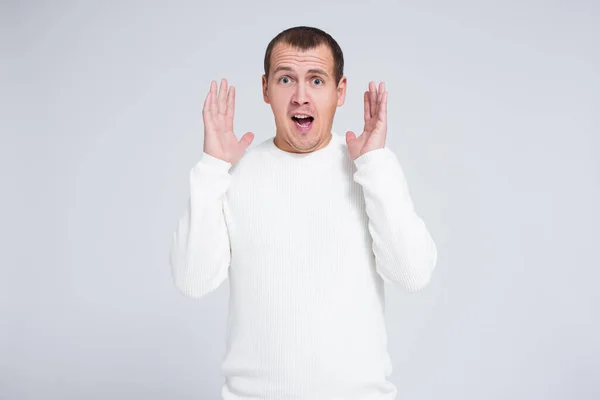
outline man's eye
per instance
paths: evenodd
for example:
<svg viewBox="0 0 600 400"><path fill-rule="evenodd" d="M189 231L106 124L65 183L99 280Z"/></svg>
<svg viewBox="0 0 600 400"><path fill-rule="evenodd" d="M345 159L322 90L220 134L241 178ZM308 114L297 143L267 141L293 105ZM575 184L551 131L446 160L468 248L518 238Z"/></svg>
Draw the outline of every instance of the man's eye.
<svg viewBox="0 0 600 400"><path fill-rule="evenodd" d="M313 82L316 81L318 81L321 82L316 85L321 85L323 84L321 79L319 78L315 78L314 77Z"/></svg>
<svg viewBox="0 0 600 400"><path fill-rule="evenodd" d="M287 77L282 77L281 79L280 77L280 82L284 80L289 80L289 78ZM287 82L282 82L285 83Z"/></svg>

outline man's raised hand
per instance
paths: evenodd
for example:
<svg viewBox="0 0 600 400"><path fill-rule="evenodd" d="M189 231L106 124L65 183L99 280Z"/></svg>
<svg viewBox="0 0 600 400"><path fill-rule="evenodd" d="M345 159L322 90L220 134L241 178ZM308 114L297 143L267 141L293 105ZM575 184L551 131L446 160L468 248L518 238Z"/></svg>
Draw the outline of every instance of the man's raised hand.
<svg viewBox="0 0 600 400"><path fill-rule="evenodd" d="M351 131L347 131L346 136L346 142L351 159L354 160L369 151L386 147L385 143L387 132L387 92L384 82L380 82L378 90L374 80L369 83L369 90L364 93L364 126L362 134L358 137Z"/></svg>
<svg viewBox="0 0 600 400"><path fill-rule="evenodd" d="M253 132L248 132L242 136L240 140L237 139L233 131L233 125L235 106L235 90L234 85L227 89L227 80L222 78L218 94L216 81L211 81L210 89L205 100L203 109L204 133L204 152L212 156L231 163L233 165L242 157L254 138Z"/></svg>

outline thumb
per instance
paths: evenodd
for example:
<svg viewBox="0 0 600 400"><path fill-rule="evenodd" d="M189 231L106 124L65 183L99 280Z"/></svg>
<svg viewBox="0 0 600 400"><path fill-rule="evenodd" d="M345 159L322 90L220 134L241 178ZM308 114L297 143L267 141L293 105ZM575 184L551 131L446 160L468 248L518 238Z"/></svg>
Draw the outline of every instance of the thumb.
<svg viewBox="0 0 600 400"><path fill-rule="evenodd" d="M254 139L254 135L252 132L248 132L242 136L239 142L244 150L244 151L250 146Z"/></svg>
<svg viewBox="0 0 600 400"><path fill-rule="evenodd" d="M347 131L346 134L346 143L349 144L352 140L356 139L356 138L355 134L351 131Z"/></svg>

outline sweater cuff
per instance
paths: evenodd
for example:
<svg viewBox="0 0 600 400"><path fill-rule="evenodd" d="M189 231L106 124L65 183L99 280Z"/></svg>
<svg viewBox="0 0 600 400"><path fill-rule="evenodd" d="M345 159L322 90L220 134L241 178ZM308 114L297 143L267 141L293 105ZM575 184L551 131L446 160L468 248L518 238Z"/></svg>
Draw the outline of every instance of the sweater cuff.
<svg viewBox="0 0 600 400"><path fill-rule="evenodd" d="M356 170L354 174L354 180L360 183L366 180L376 182L387 182L390 180L397 182L402 182L405 191L408 190L404 171L396 155L391 149L385 147L379 149L368 151L354 160L356 166Z"/></svg>
<svg viewBox="0 0 600 400"><path fill-rule="evenodd" d="M385 147L366 152L354 160L354 163L358 170L367 165L374 163L380 162L387 159L391 155L393 155L392 151L389 148Z"/></svg>
<svg viewBox="0 0 600 400"><path fill-rule="evenodd" d="M202 168L203 169L207 169L216 172L228 172L232 165L231 163L221 159L214 157L207 153L203 152L202 153L201 157L194 167L194 169Z"/></svg>

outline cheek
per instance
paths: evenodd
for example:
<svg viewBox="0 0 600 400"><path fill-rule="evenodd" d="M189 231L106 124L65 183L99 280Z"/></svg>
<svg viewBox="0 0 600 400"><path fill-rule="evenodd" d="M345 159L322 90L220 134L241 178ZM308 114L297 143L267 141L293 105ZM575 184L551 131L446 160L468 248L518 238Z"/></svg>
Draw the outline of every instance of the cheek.
<svg viewBox="0 0 600 400"><path fill-rule="evenodd" d="M284 93L277 93L270 96L271 106L276 116L286 117L288 112L288 103Z"/></svg>
<svg viewBox="0 0 600 400"><path fill-rule="evenodd" d="M283 104L279 103L275 105L274 104L273 109L274 113L277 119L282 121L288 118L288 115L287 117L288 112L287 107Z"/></svg>
<svg viewBox="0 0 600 400"><path fill-rule="evenodd" d="M336 110L337 106L337 96L333 95L333 96L330 95L325 98L322 99L322 101L320 109L323 115L329 118L333 116Z"/></svg>

